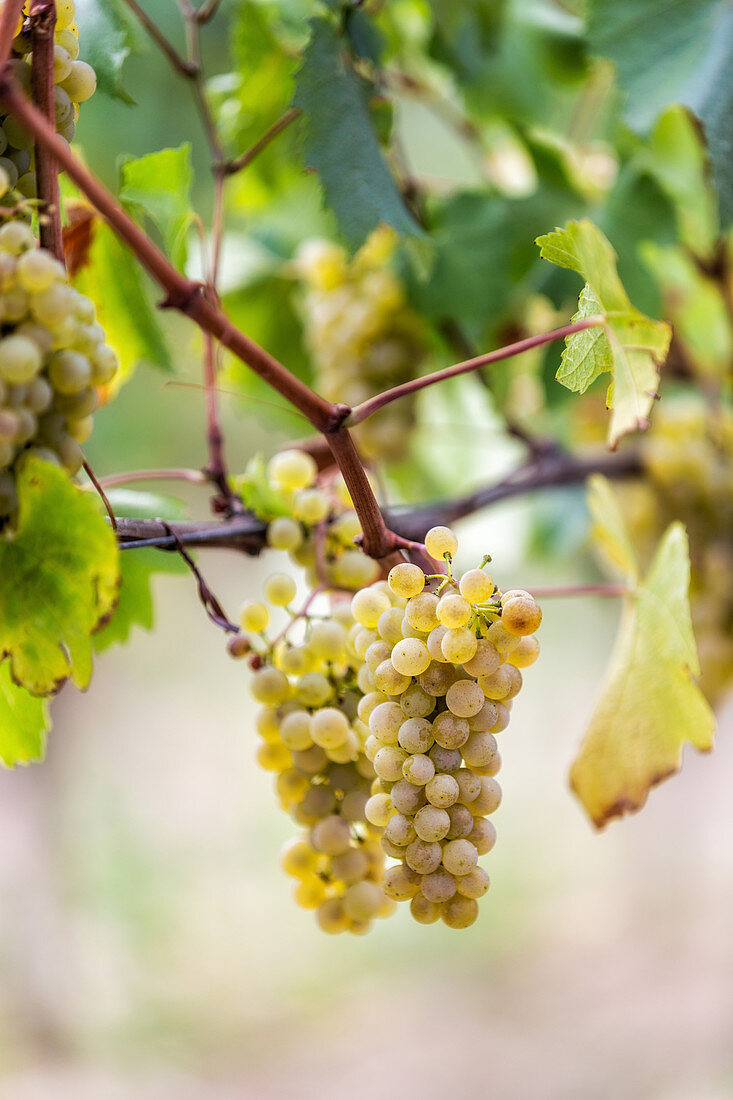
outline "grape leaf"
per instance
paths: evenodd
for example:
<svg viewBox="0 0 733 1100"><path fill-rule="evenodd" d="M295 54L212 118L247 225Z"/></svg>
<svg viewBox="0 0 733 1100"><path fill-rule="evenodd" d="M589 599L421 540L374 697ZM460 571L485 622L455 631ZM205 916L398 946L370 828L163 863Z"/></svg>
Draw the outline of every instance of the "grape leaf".
<svg viewBox="0 0 733 1100"><path fill-rule="evenodd" d="M659 367L666 357L672 332L666 323L648 318L632 305L618 275L614 250L602 232L587 219L567 223L566 227L537 238L541 256L558 266L577 271L587 280L574 321L597 314L605 316L605 325L590 337L587 329L567 337L556 377L566 387L582 394L601 373L610 372L611 380L607 395L607 405L612 411L608 434L609 447L615 448L624 434L648 427L648 417L659 386Z"/></svg>
<svg viewBox="0 0 733 1100"><path fill-rule="evenodd" d="M570 784L596 826L601 827L612 818L642 807L652 787L680 769L683 746L688 741L701 751L711 750L715 725L713 713L694 679L700 672L690 613L688 590L690 575L688 540L682 523L672 523L662 538L646 577L639 577L639 569L616 496L602 477L590 479L589 502L597 537L616 564L620 564L631 587L602 693L570 774Z"/></svg>
<svg viewBox="0 0 733 1100"><path fill-rule="evenodd" d="M709 259L712 255L718 234L717 204L710 182L710 163L699 130L699 126L684 108L673 105L659 116L651 139L650 169L675 205L681 240L698 256Z"/></svg>
<svg viewBox="0 0 733 1100"><path fill-rule="evenodd" d="M11 678L9 662L5 661L0 666L0 762L8 767L41 759L44 753L46 735L50 727L47 701L31 695L26 689L15 684Z"/></svg>
<svg viewBox="0 0 733 1100"><path fill-rule="evenodd" d="M730 139L730 121L733 105L733 8L727 0L697 0L688 3L677 0L646 0L642 5L636 0L589 0L588 31L591 50L615 62L621 88L626 92L625 113L630 126L647 133L660 111L673 101L689 107L703 122L712 160L722 219L727 227L733 218L733 162Z"/></svg>
<svg viewBox="0 0 733 1100"><path fill-rule="evenodd" d="M93 637L94 649L101 653L112 645L127 643L135 625L149 631L154 626L154 606L151 588L152 574L157 573L186 573L188 568L178 554L150 548L122 551L120 555L120 585L118 601L113 617ZM185 519L186 510L178 499L166 495L127 490L112 490L107 495L116 516L155 519L163 516L170 520Z"/></svg>
<svg viewBox="0 0 733 1100"><path fill-rule="evenodd" d="M272 487L267 476L265 459L259 454L250 459L244 474L234 478L234 487L247 509L264 521L269 521L279 516L291 515L292 509L285 495Z"/></svg>
<svg viewBox="0 0 733 1100"><path fill-rule="evenodd" d="M414 246L427 245L427 238L407 208L385 161L370 120L365 85L348 63L343 44L332 21L318 18L310 22L312 34L296 77L296 89L293 103L303 111L307 119L306 158L308 165L319 174L326 201L335 214L344 237L352 248L358 248L380 222L390 225Z"/></svg>
<svg viewBox="0 0 733 1100"><path fill-rule="evenodd" d="M80 689L88 685L92 669L91 634L114 610L119 582L118 550L113 532L100 513L95 496L78 489L61 469L31 458L18 475L19 514L17 531L0 540L0 574L4 579L0 594L0 654L8 656L12 678L36 696L54 693L69 676Z"/></svg>
<svg viewBox="0 0 733 1100"><path fill-rule="evenodd" d="M147 216L157 227L173 264L181 270L185 267L187 252L187 235L194 217L191 205L191 190L193 178L190 143L185 143L177 148L164 149L123 163L121 169L120 200L139 217Z"/></svg>
<svg viewBox="0 0 733 1100"><path fill-rule="evenodd" d="M123 245L111 229L104 224L98 224L95 229L89 254L89 264L81 267L73 281L76 287L94 302L100 322L105 330L107 340L119 357L120 369L111 386L113 393L129 378L138 364L142 362L161 370L171 372L173 368L168 348L139 265L128 248Z"/></svg>
<svg viewBox="0 0 733 1100"><path fill-rule="evenodd" d="M122 69L129 54L140 51L143 39L134 19L122 0L76 0L77 21L80 25L83 48L82 58L96 70L99 90L111 97L120 99L129 104L135 104L134 100L125 89L122 82Z"/></svg>

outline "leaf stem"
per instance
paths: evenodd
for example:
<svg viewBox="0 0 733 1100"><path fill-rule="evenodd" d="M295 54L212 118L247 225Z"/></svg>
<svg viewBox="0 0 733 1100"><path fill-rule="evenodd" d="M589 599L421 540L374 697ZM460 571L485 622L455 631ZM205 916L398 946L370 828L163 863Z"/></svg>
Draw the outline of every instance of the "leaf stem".
<svg viewBox="0 0 733 1100"><path fill-rule="evenodd" d="M98 479L100 484L104 489L112 488L136 482L159 480L180 480L197 484L207 484L209 480L203 472L198 470L185 468L161 468L123 472Z"/></svg>
<svg viewBox="0 0 733 1100"><path fill-rule="evenodd" d="M190 78L193 74L191 70L191 62L184 59L161 30L155 21L144 10L136 0L124 0L124 2L137 18L149 36L166 57L174 69L181 75Z"/></svg>
<svg viewBox="0 0 733 1100"><path fill-rule="evenodd" d="M492 363L512 357L547 343L553 342L589 328L601 326L605 323L605 317L598 315L573 322L549 332L529 337L488 353L483 354L407 382L376 395L354 407L346 421L347 426L354 426L362 422L374 413L395 400L447 379L479 369Z"/></svg>
<svg viewBox="0 0 733 1100"><path fill-rule="evenodd" d="M228 175L232 175L246 168L270 143L276 137L292 124L302 113L300 108L292 107L287 111L248 149L237 158L226 162L222 165L224 172Z"/></svg>

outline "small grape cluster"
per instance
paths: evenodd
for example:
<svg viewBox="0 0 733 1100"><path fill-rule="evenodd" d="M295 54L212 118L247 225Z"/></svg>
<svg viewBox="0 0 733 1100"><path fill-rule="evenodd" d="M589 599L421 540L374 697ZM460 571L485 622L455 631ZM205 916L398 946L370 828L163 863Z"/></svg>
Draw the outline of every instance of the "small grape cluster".
<svg viewBox="0 0 733 1100"><path fill-rule="evenodd" d="M117 355L106 345L104 331L95 319L94 304L69 285L62 265L45 249L38 248L30 228L21 221L11 221L0 227L0 524L13 514L16 507L15 472L30 453L64 468L73 476L84 462L81 447L91 433L98 396L95 387L109 383L117 370Z"/></svg>
<svg viewBox="0 0 733 1100"><path fill-rule="evenodd" d="M493 824L486 819L501 803L501 790L495 778L501 763L495 735L508 726L512 701L522 687L522 669L534 663L540 650L534 635L542 619L540 607L525 589L500 593L483 567L466 572L457 583L450 567L458 543L452 530L440 526L429 531L424 543L430 556L447 563L448 573L435 592L427 591L425 574L418 566L403 562L390 571L387 589L378 583L355 594L351 611L362 628L354 637L355 652L365 660L368 673L361 686L369 689L358 707L371 732L363 747L378 776L365 811L368 821L384 830L381 843L386 854L400 862L386 871L383 884L386 895L396 901L410 900L412 916L425 925L441 919L451 928L467 928L477 919L479 898L489 889L489 876L478 864L479 856L491 851L497 837Z"/></svg>
<svg viewBox="0 0 733 1100"><path fill-rule="evenodd" d="M325 240L308 240L301 248L295 263L305 283L304 312L306 340L316 368L316 388L329 400L354 406L382 390L415 378L426 351L418 319L407 306L403 286L389 266L395 249L395 236L386 226L376 229L350 263L345 250ZM403 457L414 415L412 402L405 399L378 413L354 430L355 436L366 457L393 460Z"/></svg>
<svg viewBox="0 0 733 1100"><path fill-rule="evenodd" d="M248 601L241 610L241 623L248 636L236 636L229 648L236 656L255 652L251 694L262 705L255 722L261 741L256 756L261 767L276 774L275 787L281 806L306 832L287 845L282 858L283 869L298 880L294 895L298 905L315 911L318 923L325 932L361 934L369 930L374 918L385 916L395 907L381 887L385 859L379 843L379 832L366 821L365 810L375 772L362 747L370 732L357 715L365 669L351 645L356 627L347 604L334 607L328 616L298 615L289 610L297 591L293 577L280 573L269 577L264 586L265 602ZM282 635L269 643L266 635L272 608L286 608L291 620ZM298 622L304 634L298 645L287 640L287 633ZM259 653L254 646L254 634L262 641Z"/></svg>
<svg viewBox="0 0 733 1100"><path fill-rule="evenodd" d="M275 517L268 524L267 541L272 548L287 551L292 561L305 570L307 580L311 586L356 590L374 581L379 571L375 562L354 545L354 540L362 531L344 482L340 479L324 485L316 485L318 473L317 465L310 455L300 450L286 450L275 455L268 464L266 474L268 486L286 506L290 514Z"/></svg>
<svg viewBox="0 0 733 1100"><path fill-rule="evenodd" d="M79 104L89 98L96 90L96 74L90 65L79 59L79 29L75 19L75 0L56 0L56 21L54 39L55 116L57 132L67 143L72 141L79 112ZM0 194L15 192L18 203L36 196L36 180L34 168L33 137L10 115L0 116ZM26 2L17 30L10 63L12 74L27 94L31 95L31 77L32 45L30 33L25 22L29 6Z"/></svg>

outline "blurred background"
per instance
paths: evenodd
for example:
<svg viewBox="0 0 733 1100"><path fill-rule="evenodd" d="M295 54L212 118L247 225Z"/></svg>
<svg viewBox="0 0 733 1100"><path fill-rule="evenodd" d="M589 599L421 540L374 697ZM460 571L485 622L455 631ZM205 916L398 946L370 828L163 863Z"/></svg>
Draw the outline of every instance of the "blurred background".
<svg viewBox="0 0 733 1100"><path fill-rule="evenodd" d="M495 817L500 839L486 863L493 880L477 923L465 932L416 925L404 908L365 938L324 936L309 913L296 909L277 854L295 828L275 806L271 778L254 764L255 737L246 668L226 657L224 636L206 619L190 576L155 577L156 629L98 657L91 689L84 696L67 686L53 706L54 726L44 764L0 774L0 1099L9 1100L255 1100L473 1096L515 1100L721 1100L733 1096L733 801L733 700L722 706L716 751L706 758L688 750L681 774L653 791L643 812L595 833L567 787L567 771L594 707L616 630L619 607L612 600L547 600L541 635L543 659L529 671L509 729L501 734L503 803ZM186 323L165 319L176 359L175 383L142 366L113 403L99 412L88 455L99 475L139 467L194 465L205 460L200 394L176 383L199 380L199 346ZM137 154L199 136L197 120L165 66L147 55L130 62L125 82L141 92L138 110L97 95L83 108L78 137L95 169L112 183L119 151ZM491 551L499 586L572 583L596 576L581 532L553 562L532 553L530 498L499 506L460 525L464 566ZM491 419L474 390L462 388L462 402L482 414L473 433L434 403L419 417L434 467L478 482L517 454L486 435ZM205 576L231 616L270 571L287 567L284 555L252 560L223 550L199 555ZM288 437L264 423L259 407L235 398L224 403L224 422L232 470ZM546 496L545 510L582 511L581 490ZM145 6L175 35L176 6L160 0ZM203 489L181 492L193 515L207 515ZM207 41L215 62L225 45L225 32L214 27Z"/></svg>

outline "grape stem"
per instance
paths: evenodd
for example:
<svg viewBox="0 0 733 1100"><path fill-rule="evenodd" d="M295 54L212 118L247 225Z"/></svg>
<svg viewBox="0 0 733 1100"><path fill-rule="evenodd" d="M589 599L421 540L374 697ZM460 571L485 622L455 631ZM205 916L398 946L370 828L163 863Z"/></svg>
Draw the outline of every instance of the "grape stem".
<svg viewBox="0 0 733 1100"><path fill-rule="evenodd" d="M382 408L394 401L437 383L487 366L495 362L516 356L544 344L556 341L583 330L604 325L606 320L604 315L595 315L566 325L546 333L531 336L503 347L458 363L424 376L416 378L378 394L355 406L345 422L350 427L357 425Z"/></svg>
<svg viewBox="0 0 733 1100"><path fill-rule="evenodd" d="M604 453L583 459L565 455L524 464L500 482L485 486L466 496L450 501L439 501L413 507L388 510L386 514L390 525L405 542L419 541L432 526L452 523L502 500L549 488L582 483L591 474L600 473L611 479L627 479L640 473L642 468L638 455L631 450L612 454ZM169 525L183 544L234 549L256 556L266 545L266 524L253 515L244 515L220 522L188 522ZM118 540L123 550L147 547L175 550L175 541L167 532L161 520L141 520L118 517ZM101 483L108 485L110 479L104 478Z"/></svg>
<svg viewBox="0 0 733 1100"><path fill-rule="evenodd" d="M11 55L16 32L16 28L23 12L24 0L5 0L0 11L0 69L4 69Z"/></svg>
<svg viewBox="0 0 733 1100"><path fill-rule="evenodd" d="M56 11L54 0L32 0L29 11L32 47L32 92L34 101L47 119L55 123L54 38ZM42 205L39 220L39 233L41 246L49 250L64 267L65 259L62 232L57 161L40 142L35 142L35 153L37 195Z"/></svg>
<svg viewBox="0 0 733 1100"><path fill-rule="evenodd" d="M84 470L101 500L109 517L113 530L117 531L117 519L103 487L97 478L92 468L85 458L83 464Z"/></svg>
<svg viewBox="0 0 733 1100"><path fill-rule="evenodd" d="M632 593L633 589L626 585L620 584L596 584L594 585L573 585L563 586L533 587L530 592L534 597L543 599L552 598L590 597L618 598L626 596Z"/></svg>
<svg viewBox="0 0 733 1100"><path fill-rule="evenodd" d="M166 469L154 469L123 472L98 479L99 484L103 489L113 488L134 482L160 480L179 480L197 484L208 484L208 478L202 471L186 468L168 468Z"/></svg>
<svg viewBox="0 0 733 1100"><path fill-rule="evenodd" d="M223 162L222 167L226 175L232 175L246 168L271 142L275 138L292 124L302 113L301 109L293 107L287 111L248 149L235 159Z"/></svg>

